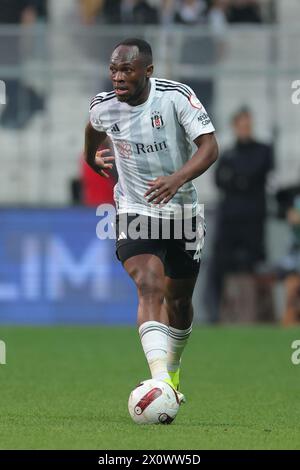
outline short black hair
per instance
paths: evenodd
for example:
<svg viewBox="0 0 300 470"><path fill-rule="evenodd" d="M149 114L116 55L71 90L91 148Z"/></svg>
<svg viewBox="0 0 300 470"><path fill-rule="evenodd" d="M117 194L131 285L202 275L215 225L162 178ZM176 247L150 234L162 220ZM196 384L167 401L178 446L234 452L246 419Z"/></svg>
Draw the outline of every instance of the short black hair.
<svg viewBox="0 0 300 470"><path fill-rule="evenodd" d="M136 38L127 38L116 45L113 50L122 45L127 46L135 46L139 49L139 54L144 56L145 60L145 65L151 65L153 61L152 50L150 44L146 41L142 39Z"/></svg>

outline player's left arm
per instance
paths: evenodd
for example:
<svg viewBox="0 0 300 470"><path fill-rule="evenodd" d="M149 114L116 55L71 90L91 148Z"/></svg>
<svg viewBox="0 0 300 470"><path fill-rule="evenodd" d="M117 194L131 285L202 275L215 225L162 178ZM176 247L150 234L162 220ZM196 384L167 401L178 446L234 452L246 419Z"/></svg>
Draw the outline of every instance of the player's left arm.
<svg viewBox="0 0 300 470"><path fill-rule="evenodd" d="M196 178L202 174L217 160L218 156L218 144L214 132L206 134L200 135L193 141L197 145L197 150L189 161L178 171L173 175L177 175L181 183L181 187L185 183L192 180Z"/></svg>
<svg viewBox="0 0 300 470"><path fill-rule="evenodd" d="M197 145L197 150L189 161L184 164L180 169L171 175L160 177L153 181L149 182L150 189L145 193L145 197L149 197L148 202L154 202L155 204L168 203L182 185L196 178L202 174L217 160L218 154L218 145L214 132L200 135L193 141Z"/></svg>
<svg viewBox="0 0 300 470"><path fill-rule="evenodd" d="M153 204L168 203L176 193L180 187L204 173L216 160L218 156L218 145L215 136L215 130L207 113L204 107L190 87L183 85L183 92L174 94L174 107L179 124L183 127L188 138L196 144L197 149L190 159L184 165L171 175L159 177L149 183L150 189L145 193L145 197L149 197L148 202L155 202Z"/></svg>

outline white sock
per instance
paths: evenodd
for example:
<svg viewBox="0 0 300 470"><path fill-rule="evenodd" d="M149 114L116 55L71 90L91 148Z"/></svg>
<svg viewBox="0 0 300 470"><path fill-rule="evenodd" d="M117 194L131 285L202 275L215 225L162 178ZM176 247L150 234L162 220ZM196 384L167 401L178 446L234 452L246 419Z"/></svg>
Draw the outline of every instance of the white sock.
<svg viewBox="0 0 300 470"><path fill-rule="evenodd" d="M192 324L188 329L184 330L179 330L169 326L168 346L167 359L167 367L169 372L175 372L180 367L181 357L184 349L188 341L190 335L192 331Z"/></svg>
<svg viewBox="0 0 300 470"><path fill-rule="evenodd" d="M167 366L167 357L168 329L166 325L156 321L147 321L140 326L139 333L142 345L151 373L153 379L161 380L168 379L169 377Z"/></svg>

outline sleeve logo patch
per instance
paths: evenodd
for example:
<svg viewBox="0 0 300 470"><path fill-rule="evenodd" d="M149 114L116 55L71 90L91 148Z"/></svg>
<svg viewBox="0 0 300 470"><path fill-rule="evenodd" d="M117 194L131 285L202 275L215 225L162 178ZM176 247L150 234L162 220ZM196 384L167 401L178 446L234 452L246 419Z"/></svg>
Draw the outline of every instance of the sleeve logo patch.
<svg viewBox="0 0 300 470"><path fill-rule="evenodd" d="M189 99L190 102L193 107L198 109L202 109L203 106L202 105L198 98L194 95L191 95Z"/></svg>
<svg viewBox="0 0 300 470"><path fill-rule="evenodd" d="M201 113L198 117L198 121L201 122L202 126L206 126L210 124L211 121L207 113L205 112Z"/></svg>

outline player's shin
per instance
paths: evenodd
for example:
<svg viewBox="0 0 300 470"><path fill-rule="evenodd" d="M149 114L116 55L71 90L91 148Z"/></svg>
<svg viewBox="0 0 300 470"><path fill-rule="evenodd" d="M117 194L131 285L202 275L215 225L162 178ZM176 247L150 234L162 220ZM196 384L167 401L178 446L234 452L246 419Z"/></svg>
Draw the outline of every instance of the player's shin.
<svg viewBox="0 0 300 470"><path fill-rule="evenodd" d="M181 359L184 349L188 341L190 335L192 331L192 324L188 329L182 330L177 329L169 326L168 346L167 355L167 365L168 371L174 386L177 390L179 387L179 375Z"/></svg>
<svg viewBox="0 0 300 470"><path fill-rule="evenodd" d="M139 333L142 345L153 379L162 380L169 379L169 376L167 366L167 356L168 334L168 327L160 322L154 321L147 321L142 324L139 329Z"/></svg>

